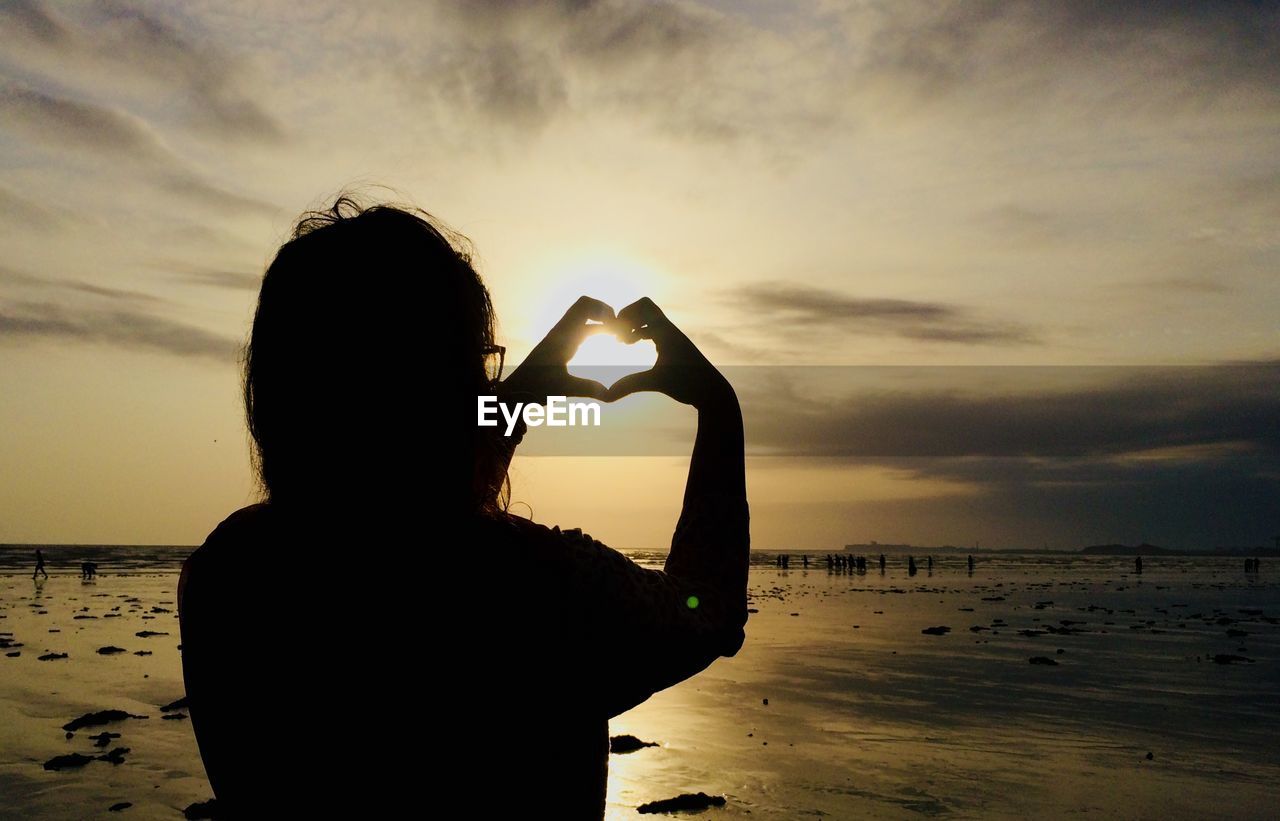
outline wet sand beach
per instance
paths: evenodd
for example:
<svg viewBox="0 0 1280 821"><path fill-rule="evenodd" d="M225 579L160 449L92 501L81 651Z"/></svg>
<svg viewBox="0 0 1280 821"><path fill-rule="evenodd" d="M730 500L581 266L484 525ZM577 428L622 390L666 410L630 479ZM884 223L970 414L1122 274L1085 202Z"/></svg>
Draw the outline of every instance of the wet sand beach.
<svg viewBox="0 0 1280 821"><path fill-rule="evenodd" d="M936 557L935 570L908 577L905 557L890 556L888 573L831 573L814 553L810 570L777 568L770 553L754 555L747 641L740 652L611 721L611 734L654 744L611 756L607 817L635 818L640 805L694 792L726 799L705 817L958 818L1269 818L1280 802L1280 586L1267 570L1246 576L1235 559L1148 558L1142 576L1133 575L1131 558L980 555L975 574L966 574L963 557ZM51 560L52 578L37 583L13 566L0 575L0 690L0 816L38 819L104 817L181 818L185 808L211 797L185 711L162 709L183 696L175 605L176 564L161 562L115 574L105 562L96 581L85 581ZM517 795L474 808L488 818L527 817ZM123 711L101 725L63 729L76 718L108 710ZM660 567L659 554L634 553L641 563ZM482 586L485 569L457 566ZM521 751L513 748L504 765L519 768ZM273 641L266 631L245 640Z"/></svg>

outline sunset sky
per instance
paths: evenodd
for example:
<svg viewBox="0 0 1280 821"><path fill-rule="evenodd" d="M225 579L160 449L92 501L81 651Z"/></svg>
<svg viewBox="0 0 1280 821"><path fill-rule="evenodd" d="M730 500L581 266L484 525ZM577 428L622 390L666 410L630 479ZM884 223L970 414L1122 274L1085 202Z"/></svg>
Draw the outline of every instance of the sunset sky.
<svg viewBox="0 0 1280 821"><path fill-rule="evenodd" d="M766 368L781 381L773 392L740 388L753 453L748 473L754 547L823 551L866 540L1072 548L1092 542L1147 541L1179 547L1269 543L1280 530L1280 18L1276 3L955 2L660 2L272 3L235 0L91 4L3 0L0 12L0 542L199 543L226 514L254 500L238 386L237 349L248 331L261 273L299 214L347 188L422 207L468 237L496 302L510 366L581 293L621 306L647 294L718 364ZM614 547L664 548L677 515L687 457L517 457L513 494L545 522L582 527ZM1142 366L1044 377L1031 367L996 389L954 367L921 381L912 367L848 395L795 381L807 366ZM1150 366L1202 366L1161 377Z"/></svg>

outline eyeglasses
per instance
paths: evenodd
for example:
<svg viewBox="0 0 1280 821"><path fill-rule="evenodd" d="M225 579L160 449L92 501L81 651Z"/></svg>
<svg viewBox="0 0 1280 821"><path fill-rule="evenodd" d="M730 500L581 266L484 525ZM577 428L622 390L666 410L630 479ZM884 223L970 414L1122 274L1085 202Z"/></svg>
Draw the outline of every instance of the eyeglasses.
<svg viewBox="0 0 1280 821"><path fill-rule="evenodd" d="M482 349L485 371L491 384L496 384L500 379L504 368L505 346L491 345Z"/></svg>

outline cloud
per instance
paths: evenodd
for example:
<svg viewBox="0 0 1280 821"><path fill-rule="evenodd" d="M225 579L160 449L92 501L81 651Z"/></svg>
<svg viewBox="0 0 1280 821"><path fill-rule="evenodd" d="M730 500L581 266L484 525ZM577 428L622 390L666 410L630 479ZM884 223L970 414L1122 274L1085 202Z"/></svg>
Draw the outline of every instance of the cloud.
<svg viewBox="0 0 1280 821"><path fill-rule="evenodd" d="M1275 522L1280 516L1280 483L1245 460L1193 463L1175 468L1131 470L1111 481L1009 481L1025 467L1020 459L978 460L968 466L972 492L937 495L929 498L860 499L855 491L840 505L803 504L771 505L767 499L752 500L753 519L799 522L806 518L844 521L843 533L833 535L846 541L905 541L921 544L973 545L977 540L983 548L1036 548L1075 549L1088 544L1145 542L1178 549L1212 549L1220 547L1272 546ZM904 468L903 476L937 475L937 471L918 475ZM952 462L935 466L956 468Z"/></svg>
<svg viewBox="0 0 1280 821"><path fill-rule="evenodd" d="M1275 99L1280 85L1280 22L1277 4L1230 0L1212 5L1185 0L1154 4L1118 3L1107 0L1037 0L800 4L766 13L756 7L730 9L683 2L626 3L619 0L565 0L542 3L493 1L436 5L444 35L422 57L410 57L412 83L445 91L447 98L488 116L492 125L543 126L558 117L581 117L589 113L637 117L666 134L703 142L753 144L803 156L825 138L845 138L909 110L945 100L960 100L985 118L972 124L980 130L1015 119L1023 129L1028 112L1049 109L1057 116L1101 115L1108 120L1165 119L1215 106L1256 117L1256 99Z"/></svg>
<svg viewBox="0 0 1280 821"><path fill-rule="evenodd" d="M257 198L235 193L208 182L193 172L177 169L160 177L162 188L178 195L220 212L257 215L272 218L279 213L278 207Z"/></svg>
<svg viewBox="0 0 1280 821"><path fill-rule="evenodd" d="M737 289L726 296L727 301L752 317L751 324L755 330L767 330L770 324L788 329L800 326L815 326L850 334L890 334L912 339L961 344L1018 345L1034 344L1038 341L1030 329L1018 324L984 321L972 318L968 309L942 303L880 298L860 298L834 291L782 283L757 283Z"/></svg>
<svg viewBox="0 0 1280 821"><path fill-rule="evenodd" d="M106 2L78 7L65 5L55 13L47 4L30 0L22 0L0 7L0 17L6 18L19 47L39 46L56 59L62 76L72 73L71 81L95 83L104 72L176 88L178 98L186 101L186 119L192 126L220 137L275 142L284 138L284 128L247 92L238 62L222 50L190 38L155 15L130 3Z"/></svg>
<svg viewBox="0 0 1280 821"><path fill-rule="evenodd" d="M759 382L750 369L741 369L743 403L751 413L751 444L782 454L853 457L876 460L976 458L1109 459L1158 450L1247 445L1280 458L1280 397L1273 389L1280 380L1280 360L1255 363L1186 367L1036 368L904 368L882 371L854 368L816 368L808 373L819 398L808 396L802 383L780 391L774 369L759 369L772 375L768 382ZM926 388L916 386L927 377L942 384ZM889 389L874 379L897 379Z"/></svg>
<svg viewBox="0 0 1280 821"><path fill-rule="evenodd" d="M835 119L818 79L827 67L806 64L803 44L752 25L748 15L730 15L698 4L660 0L641 4L611 0L548 2L485 2L437 5L438 29L434 48L410 50L401 73L418 93L427 92L469 114L481 115L488 126L528 139L556 120L629 120L670 137L695 143L747 143L780 153L796 151L797 145L825 132Z"/></svg>
<svg viewBox="0 0 1280 821"><path fill-rule="evenodd" d="M162 261L151 262L149 266L169 273L176 279L204 286L256 292L260 289L262 282L262 274L192 264L176 261Z"/></svg>
<svg viewBox="0 0 1280 821"><path fill-rule="evenodd" d="M1221 175L1198 186L1189 195L1199 200L1204 222L1191 232L1191 238L1199 242L1211 242L1223 247L1253 251L1272 251L1280 246L1280 172L1274 170L1264 171L1254 169L1250 172Z"/></svg>
<svg viewBox="0 0 1280 821"><path fill-rule="evenodd" d="M1038 463L1017 459L944 460L908 471L907 475L945 477L969 483L975 492L961 498L939 498L924 504L903 504L899 511L910 521L938 520L951 522L949 529L1007 545L1038 546L1041 539L1062 547L1111 542L1147 542L1179 548L1270 545L1274 536L1274 523L1280 515L1280 477L1275 456L1248 452L1167 464L1128 463L1112 464L1083 460Z"/></svg>
<svg viewBox="0 0 1280 821"><path fill-rule="evenodd" d="M276 214L276 207L259 200L230 192L205 180L169 149L144 121L122 111L91 103L55 96L14 82L0 83L0 113L6 126L24 131L39 147L64 146L99 156L99 160L110 158L127 161L135 171L151 177L163 188L204 205L218 209L235 209L268 216Z"/></svg>
<svg viewBox="0 0 1280 821"><path fill-rule="evenodd" d="M501 41L455 48L431 72L431 86L449 108L460 108L489 122L520 131L539 130L566 108L568 99L565 77L547 54L534 51L513 42Z"/></svg>
<svg viewBox="0 0 1280 821"><path fill-rule="evenodd" d="M45 278L0 266L0 283L10 290L51 293L59 298L23 298L0 300L0 343L12 343L31 339L104 344L133 349L147 349L183 356L207 357L223 361L233 360L238 348L236 341L155 313L169 304L167 300L142 291L100 285L75 279Z"/></svg>
<svg viewBox="0 0 1280 821"><path fill-rule="evenodd" d="M43 5L35 0L10 0L0 7L0 16L6 19L14 31L26 37L47 45L60 46L67 42L71 35L64 23L50 14Z"/></svg>
<svg viewBox="0 0 1280 821"><path fill-rule="evenodd" d="M426 64L409 76L441 96L449 105L461 107L501 127L518 130L543 128L555 117L599 101L591 91L607 70L611 95L636 103L640 89L633 84L634 61L661 61L656 68L665 73L698 38L694 19L679 7L664 3L643 6L592 1L539 3L481 2L443 6L442 18L452 24L451 36L428 53ZM681 93L680 87L659 80L660 94L669 100Z"/></svg>
<svg viewBox="0 0 1280 821"><path fill-rule="evenodd" d="M0 282L27 288L48 289L59 289L78 292L106 298L139 302L163 302L160 298L154 295L134 290L114 288L71 279L43 278L5 267L0 267Z"/></svg>
<svg viewBox="0 0 1280 821"><path fill-rule="evenodd" d="M1137 368L819 368L815 369L745 368L728 371L743 402L749 451L805 465L829 462L880 467L901 480L968 489L966 493L881 502L865 501L852 494L844 506L868 538L934 538L964 544L981 537L984 545L1038 547L1042 541L1062 547L1110 541L1149 542L1183 548L1269 544L1280 513L1280 394L1280 359L1197 367ZM865 385L841 392L836 385Z"/></svg>
<svg viewBox="0 0 1280 821"><path fill-rule="evenodd" d="M533 28L557 43L568 57L600 67L623 64L636 60L666 59L713 46L718 35L724 34L723 17L695 6L661 0L642 5L614 0L554 0L550 2L510 2L506 0L483 0L464 4L446 4L444 14L456 20L462 30L481 35L515 35Z"/></svg>
<svg viewBox="0 0 1280 821"><path fill-rule="evenodd" d="M182 356L208 358L223 362L233 361L239 347L236 341L195 327L154 315L126 309L93 309L72 311L57 303L46 301L0 301L0 341L35 339L105 344L132 349L150 350Z"/></svg>
<svg viewBox="0 0 1280 821"><path fill-rule="evenodd" d="M112 299L139 302L164 302L159 297L135 290L113 288L80 281L65 281L61 283L65 287L88 294Z"/></svg>
<svg viewBox="0 0 1280 821"><path fill-rule="evenodd" d="M141 121L122 112L92 104L53 96L12 82L0 85L0 110L4 111L6 123L27 129L31 136L42 140L49 139L61 144L131 155L150 162L173 163L174 159L151 130Z"/></svg>
<svg viewBox="0 0 1280 821"><path fill-rule="evenodd" d="M1140 287L1149 289L1182 291L1197 294L1225 294L1233 291L1231 287L1219 280L1208 276L1171 276L1151 279L1137 283L1127 284L1133 287Z"/></svg>
<svg viewBox="0 0 1280 821"><path fill-rule="evenodd" d="M34 229L40 231L52 231L62 228L70 222L71 218L66 214L23 196L0 184L0 222L25 229Z"/></svg>
<svg viewBox="0 0 1280 821"><path fill-rule="evenodd" d="M1032 206L1014 203L1005 204L975 214L972 220L976 226L987 231L995 239L1005 243L1041 246L1050 243L1069 241L1074 235L1063 216L1052 212L1041 206Z"/></svg>
<svg viewBox="0 0 1280 821"><path fill-rule="evenodd" d="M979 1L959 3L901 2L872 7L852 6L845 22L867 31L871 47L864 68L868 75L892 78L922 99L999 88L1022 95L1098 73L1106 79L1086 90L1093 99L1140 101L1137 107L1156 109L1148 104L1158 99L1166 111L1222 101L1223 96L1238 93L1274 97L1280 85L1280 9L1275 3L1240 0L1206 4L1190 0L1145 4L1087 0L1065 3L1054 0Z"/></svg>

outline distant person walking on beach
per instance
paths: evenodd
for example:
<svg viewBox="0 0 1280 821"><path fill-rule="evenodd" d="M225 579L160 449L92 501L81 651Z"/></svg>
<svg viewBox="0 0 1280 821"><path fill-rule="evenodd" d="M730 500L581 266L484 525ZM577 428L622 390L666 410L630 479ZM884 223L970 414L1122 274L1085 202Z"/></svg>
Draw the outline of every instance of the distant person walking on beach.
<svg viewBox="0 0 1280 821"><path fill-rule="evenodd" d="M916 575L918 571L916 563L913 557L909 557L908 564L908 572L910 576Z"/></svg>
<svg viewBox="0 0 1280 821"><path fill-rule="evenodd" d="M884 574L886 567L886 558L883 553L879 555L879 567L881 574Z"/></svg>
<svg viewBox="0 0 1280 821"><path fill-rule="evenodd" d="M88 580L96 578L97 563L86 561L81 564L82 570L82 580Z"/></svg>
<svg viewBox="0 0 1280 821"><path fill-rule="evenodd" d="M742 413L732 385L650 299L642 299L619 310L584 295L505 379L493 305L464 240L416 209L362 205L342 196L330 208L305 215L265 271L243 360L243 397L254 469L264 499L228 515L185 562L178 586L183 672L192 726L221 818L403 817L433 794L462 796L483 816L600 820L604 814L609 761L609 720L740 650L745 638L750 545ZM575 396L610 402L637 392L659 393L696 410L697 425L679 514L663 569L650 569L578 530L552 527L510 514L509 464L525 429L518 406L544 409L552 397ZM627 343L651 339L658 357L650 370L625 376L609 387L568 373L567 363L587 336L604 331ZM357 714L335 726L328 718L348 705L410 705L431 722L430 744L442 757L424 768L422 737ZM375 554L397 569L377 577L336 579L332 567ZM521 420L512 430L478 425L477 404L494 398ZM485 558L504 572L488 573L440 558ZM334 647L360 646L360 655L335 664ZM337 732L343 741L340 754L327 754ZM281 722L282 703L301 720ZM531 288L510 298L536 299L537 282ZM513 744L527 751L512 761L505 752Z"/></svg>
<svg viewBox="0 0 1280 821"><path fill-rule="evenodd" d="M40 574L43 574L44 578L49 578L45 566L45 560L41 549L37 548L35 554L36 562L36 566L32 576L33 580Z"/></svg>
<svg viewBox="0 0 1280 821"><path fill-rule="evenodd" d="M1135 557L1135 574L1142 574L1143 570L1143 564L1141 556Z"/></svg>
<svg viewBox="0 0 1280 821"><path fill-rule="evenodd" d="M974 558L970 553L967 559L968 571L971 575L974 571L975 565Z"/></svg>

